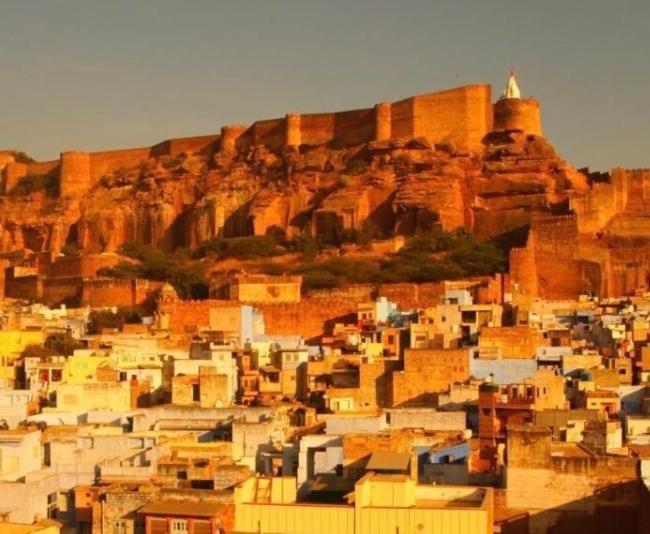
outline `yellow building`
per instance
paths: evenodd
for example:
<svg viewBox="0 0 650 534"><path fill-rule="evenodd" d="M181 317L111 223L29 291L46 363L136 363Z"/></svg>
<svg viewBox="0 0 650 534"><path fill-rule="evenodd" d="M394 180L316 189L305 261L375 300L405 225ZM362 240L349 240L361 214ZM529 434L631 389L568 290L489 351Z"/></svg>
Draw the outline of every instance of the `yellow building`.
<svg viewBox="0 0 650 534"><path fill-rule="evenodd" d="M50 519L47 519L31 525L17 523L1 522L0 520L0 532L3 534L60 534L61 530L61 523Z"/></svg>
<svg viewBox="0 0 650 534"><path fill-rule="evenodd" d="M31 472L41 469L41 432L37 430L31 430L21 428L12 430L0 430L0 481L17 481ZM1 528L0 532L4 532Z"/></svg>
<svg viewBox="0 0 650 534"><path fill-rule="evenodd" d="M488 488L453 486L419 485L404 475L380 475L370 472L356 483L354 492L349 495L347 504L296 502L296 480L292 477L264 478L250 478L235 488L235 531L243 533L272 532L286 534L393 534L397 531L401 534L491 534L493 530L493 490Z"/></svg>
<svg viewBox="0 0 650 534"><path fill-rule="evenodd" d="M44 333L40 330L2 330L0 333L0 388L12 389L15 385L16 375L16 369L14 362L28 345L41 345L44 340Z"/></svg>
<svg viewBox="0 0 650 534"><path fill-rule="evenodd" d="M68 411L75 412L83 410L98 410L127 411L131 409L131 392L128 382L99 382L97 383L76 384L64 383L59 385L57 391L57 402L56 407L53 411Z"/></svg>
<svg viewBox="0 0 650 534"><path fill-rule="evenodd" d="M96 372L98 367L104 365L108 365L112 362L109 357L102 355L98 355L84 351L76 351L74 355L66 359L64 367L63 378L64 382L72 384L83 384L96 382Z"/></svg>

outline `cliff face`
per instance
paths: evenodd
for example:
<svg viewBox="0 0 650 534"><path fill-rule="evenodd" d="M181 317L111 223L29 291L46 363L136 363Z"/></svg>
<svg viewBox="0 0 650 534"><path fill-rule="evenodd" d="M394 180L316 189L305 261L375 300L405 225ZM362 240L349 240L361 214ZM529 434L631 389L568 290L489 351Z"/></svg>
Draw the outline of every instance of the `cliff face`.
<svg viewBox="0 0 650 534"><path fill-rule="evenodd" d="M0 252L23 250L58 253L65 247L78 248L85 253L116 252L125 242L136 241L168 248L195 247L211 238L280 233L290 237L303 233L323 236L336 243L346 232L368 228L385 237L410 234L439 225L446 231L464 227L485 238L496 238L511 247L511 276L518 289L528 295L555 298L575 297L579 291L594 291L602 295L626 294L647 286L650 272L650 192L650 172L615 169L611 174L587 176L563 161L544 137L505 130L485 135L481 149L458 148L452 143L433 143L425 138L396 138L343 147L324 145L274 148L260 144L231 153L220 150L217 143L172 153L147 152L108 171L81 193L62 195L45 186L26 191L14 190L0 198ZM47 182L54 166L46 165L43 176L29 179ZM74 182L68 182L67 191L75 191Z"/></svg>
<svg viewBox="0 0 650 534"><path fill-rule="evenodd" d="M485 237L502 236L528 226L532 211L567 208L569 195L587 189L585 177L563 162L544 138L516 133L505 133L486 138L485 150L477 153L456 150L450 145L432 146L424 139L371 142L348 148L306 147L273 151L261 145L227 159L220 153L184 153L176 157L151 157L141 163L105 174L86 194L63 199L48 197L45 191L1 197L3 209L0 218L0 250L4 252L23 248L59 252L66 242L87 252L117 251L128 240L154 244L170 249L180 246L194 247L211 238L280 232L291 237L304 231L337 239L347 230L361 230L370 220L383 235L408 234L440 224L445 230L466 227Z"/></svg>

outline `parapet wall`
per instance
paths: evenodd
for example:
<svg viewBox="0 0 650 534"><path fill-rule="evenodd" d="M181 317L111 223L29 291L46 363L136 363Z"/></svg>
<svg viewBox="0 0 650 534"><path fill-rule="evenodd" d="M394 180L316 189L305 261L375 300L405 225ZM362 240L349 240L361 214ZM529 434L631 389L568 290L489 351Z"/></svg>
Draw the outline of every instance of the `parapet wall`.
<svg viewBox="0 0 650 534"><path fill-rule="evenodd" d="M352 146L369 142L398 138L426 137L433 143L451 143L466 149L477 149L481 147L481 140L492 128L492 114L491 89L489 85L472 85L444 91L416 96L393 103L381 103L372 108L354 110L332 113L302 114L293 113L281 118L258 121L244 131L232 130L237 138L221 145L222 152L231 152L234 146L240 151L255 145L265 145L274 150L303 145L330 145L336 147Z"/></svg>

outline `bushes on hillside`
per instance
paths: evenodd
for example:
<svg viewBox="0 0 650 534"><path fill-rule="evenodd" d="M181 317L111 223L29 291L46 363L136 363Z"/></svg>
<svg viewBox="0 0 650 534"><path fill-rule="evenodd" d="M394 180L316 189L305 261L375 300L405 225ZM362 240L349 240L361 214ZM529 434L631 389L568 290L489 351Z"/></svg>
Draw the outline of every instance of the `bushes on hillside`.
<svg viewBox="0 0 650 534"><path fill-rule="evenodd" d="M40 175L34 175L30 174L21 178L10 191L10 195L15 196L23 196L38 191L43 191L50 196L56 196L58 193L58 180L56 176Z"/></svg>
<svg viewBox="0 0 650 534"><path fill-rule="evenodd" d="M127 243L121 248L120 252L125 255L138 260L138 263L122 262L113 267L103 268L98 271L98 275L124 279L143 278L161 281L167 281L173 285L181 298L204 298L207 294L208 283L200 266L191 259L183 249L173 253L164 251L155 246L132 243Z"/></svg>
<svg viewBox="0 0 650 534"><path fill-rule="evenodd" d="M100 310L92 311L89 316L88 331L89 334L99 334L104 329L121 329L126 324L138 324L142 323L142 311L137 308L129 307L123 307L114 312L110 310Z"/></svg>
<svg viewBox="0 0 650 534"><path fill-rule="evenodd" d="M65 332L67 333L55 333L48 335L44 343L44 348L55 354L69 356L73 354L75 350L84 348L84 345L78 340L72 337L71 333Z"/></svg>
<svg viewBox="0 0 650 534"><path fill-rule="evenodd" d="M346 284L363 283L393 283L402 282L421 283L455 279L472 276L487 275L504 270L506 263L505 254L491 242L481 241L464 232L447 233L440 230L434 231L412 237L400 251L388 259L380 261L334 258L318 262L312 260L293 268L290 272L303 275L303 287L307 290L336 288Z"/></svg>
<svg viewBox="0 0 650 534"><path fill-rule="evenodd" d="M218 238L209 240L202 243L193 253L193 257L198 258L211 257L226 258L249 259L275 256L285 252L284 248L280 246L277 240L269 236L251 236L249 237L227 238Z"/></svg>
<svg viewBox="0 0 650 534"><path fill-rule="evenodd" d="M34 163L35 161L32 157L28 156L25 152L21 151L14 153L14 158L17 163L21 163L26 164Z"/></svg>

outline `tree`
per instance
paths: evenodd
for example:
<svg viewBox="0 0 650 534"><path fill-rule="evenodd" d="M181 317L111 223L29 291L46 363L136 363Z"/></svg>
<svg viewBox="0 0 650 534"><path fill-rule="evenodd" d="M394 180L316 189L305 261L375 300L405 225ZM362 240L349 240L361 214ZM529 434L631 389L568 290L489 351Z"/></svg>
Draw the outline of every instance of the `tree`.
<svg viewBox="0 0 650 534"><path fill-rule="evenodd" d="M65 332L67 333L55 333L48 335L44 343L44 348L52 352L50 354L55 354L69 356L73 354L75 350L84 348L84 345L78 340L72 337L71 333Z"/></svg>

